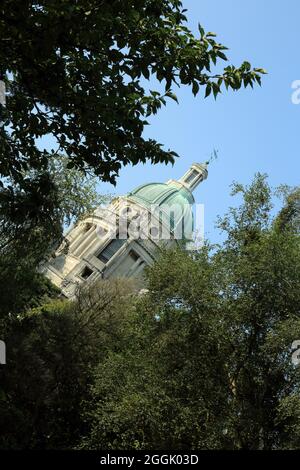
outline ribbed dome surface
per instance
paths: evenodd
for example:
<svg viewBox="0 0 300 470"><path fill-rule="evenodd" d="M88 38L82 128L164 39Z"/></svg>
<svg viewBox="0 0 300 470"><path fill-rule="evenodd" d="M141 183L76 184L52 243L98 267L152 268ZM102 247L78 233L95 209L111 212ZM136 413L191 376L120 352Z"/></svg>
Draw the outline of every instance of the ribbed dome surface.
<svg viewBox="0 0 300 470"><path fill-rule="evenodd" d="M170 224L171 229L174 230L180 225L184 231L185 238L191 238L193 227L193 214L192 207L194 200L192 193L181 185L172 182L168 184L164 183L151 183L142 185L130 192L127 196L129 199L139 204L149 210L154 206L158 206L165 222Z"/></svg>

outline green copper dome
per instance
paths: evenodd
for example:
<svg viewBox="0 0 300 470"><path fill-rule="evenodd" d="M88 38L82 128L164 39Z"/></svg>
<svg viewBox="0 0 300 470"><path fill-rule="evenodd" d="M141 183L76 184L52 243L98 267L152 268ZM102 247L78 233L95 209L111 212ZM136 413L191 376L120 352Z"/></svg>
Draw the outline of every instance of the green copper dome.
<svg viewBox="0 0 300 470"><path fill-rule="evenodd" d="M185 239L191 239L193 228L193 211L192 207L194 203L194 198L191 192L181 184L176 181L172 181L168 183L150 183L139 186L127 195L129 199L149 210L153 210L158 211L161 215L161 219L164 223L169 225L176 238L176 231L183 234Z"/></svg>
<svg viewBox="0 0 300 470"><path fill-rule="evenodd" d="M180 204L184 203L193 204L194 202L194 198L191 192L182 186L178 186L175 181L169 184L165 183L150 183L142 185L138 187L128 194L129 197L144 205L148 206L154 204L161 206L165 204L170 206L177 203Z"/></svg>
<svg viewBox="0 0 300 470"><path fill-rule="evenodd" d="M171 231L175 239L180 239L191 240L193 232L194 221L193 214L193 210L194 198L192 192L201 182L207 178L208 172L207 168L208 162L203 163L193 163L184 175L178 180L170 180L166 183L150 183L139 186L127 195L128 199L146 209L156 216L159 221L159 226L168 227L169 235Z"/></svg>

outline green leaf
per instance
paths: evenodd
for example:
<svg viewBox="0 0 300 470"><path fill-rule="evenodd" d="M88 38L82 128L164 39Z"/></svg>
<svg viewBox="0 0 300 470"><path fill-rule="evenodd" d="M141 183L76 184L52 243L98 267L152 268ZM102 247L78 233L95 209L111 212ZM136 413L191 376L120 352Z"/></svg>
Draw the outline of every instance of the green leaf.
<svg viewBox="0 0 300 470"><path fill-rule="evenodd" d="M262 74L268 74L268 73L265 69L261 68L255 68L254 71L259 73Z"/></svg>
<svg viewBox="0 0 300 470"><path fill-rule="evenodd" d="M213 93L215 100L217 96L220 92L221 94L221 91L219 85L217 83L213 82L212 85Z"/></svg>
<svg viewBox="0 0 300 470"><path fill-rule="evenodd" d="M168 90L165 95L173 100L178 103L178 99L175 93L174 93L170 90Z"/></svg>
<svg viewBox="0 0 300 470"><path fill-rule="evenodd" d="M226 55L221 51L218 51L217 54L217 56L224 60L225 61L227 61L228 60Z"/></svg>
<svg viewBox="0 0 300 470"><path fill-rule="evenodd" d="M198 23L198 29L200 33L202 39L205 35L205 31L204 28L199 24L201 23Z"/></svg>
<svg viewBox="0 0 300 470"><path fill-rule="evenodd" d="M206 98L211 94L212 88L211 84L209 82L206 87L205 95L205 99Z"/></svg>
<svg viewBox="0 0 300 470"><path fill-rule="evenodd" d="M194 80L192 87L192 91L194 95L195 97L199 91L199 86L198 82L195 82Z"/></svg>

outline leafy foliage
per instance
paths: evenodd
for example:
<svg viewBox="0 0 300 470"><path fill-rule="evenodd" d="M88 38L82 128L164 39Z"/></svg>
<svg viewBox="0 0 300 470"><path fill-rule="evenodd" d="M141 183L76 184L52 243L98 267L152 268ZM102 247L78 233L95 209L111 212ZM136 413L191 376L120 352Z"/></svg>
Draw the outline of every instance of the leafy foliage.
<svg viewBox="0 0 300 470"><path fill-rule="evenodd" d="M292 343L300 337L300 242L298 228L297 189L285 190L284 207L273 217L272 193L264 175L258 174L250 186L234 185L233 194L243 196L241 205L230 209L228 214L219 221L219 226L228 234L223 246L206 246L192 253L179 250L163 252L160 258L147 272L147 292L137 296L136 287L125 280L109 280L82 289L76 302L48 298L56 293L41 289L29 311L26 302L20 304L18 314L10 315L4 329L9 362L1 371L0 414L5 431L0 438L1 448L157 449L298 449L300 441L300 401L299 396L300 368L292 363Z"/></svg>
<svg viewBox="0 0 300 470"><path fill-rule="evenodd" d="M230 65L214 74L209 71L218 63L227 60L224 52L227 48L216 41L214 33L206 33L199 25L199 37L195 37L186 26L185 11L180 0L114 0L110 1L86 0L18 1L2 0L0 14L0 33L3 40L0 55L0 73L7 86L7 107L1 109L4 125L0 130L1 176L11 178L25 188L23 173L29 169L44 170L52 156L42 149L43 137L49 134L53 136L55 150L67 154L69 167L76 167L84 170L91 169L104 180L114 183L122 165L149 161L153 163L174 161L175 151L166 151L154 139L143 139L143 132L147 116L155 114L167 98L177 100L172 90L173 85L191 85L193 93L197 95L201 87L206 88L206 97L212 92L216 98L223 84L234 90L260 82L264 69L251 69L250 63L244 62L238 69ZM148 92L143 85L147 79L164 83L165 93L155 90Z"/></svg>
<svg viewBox="0 0 300 470"><path fill-rule="evenodd" d="M6 184L0 195L0 284L5 287L1 291L0 317L5 318L8 313L14 314L35 305L35 300L44 295L57 295L57 290L52 287L48 281L38 274L37 269L40 263L47 258L55 246L62 240L64 226L74 221L109 199L109 196L102 196L97 193L95 178L83 175L76 169L67 169L66 157L57 156L49 165L48 171L44 173L33 171L27 173L24 180L30 189L27 193L18 185Z"/></svg>
<svg viewBox="0 0 300 470"><path fill-rule="evenodd" d="M102 282L91 291L82 293L79 302L75 303L60 299L46 302L16 317L12 317L8 320L5 338L8 354L7 366L1 368L0 408L1 426L0 447L5 449L34 448L53 449L70 447L77 441L85 427L80 415L80 405L82 400L88 398L88 387L92 380L91 369L106 356L108 350L112 351L118 349L118 338L127 321L122 318L122 307L126 308L132 289L130 283L125 281L116 281L109 283Z"/></svg>
<svg viewBox="0 0 300 470"><path fill-rule="evenodd" d="M300 336L299 323L300 245L299 234L292 225L278 228L278 220L271 217L271 192L263 175L258 175L249 189L239 185L234 186L233 194L242 193L244 203L239 207L233 209L218 223L228 234L226 244L211 251L207 247L191 256L182 252L167 252L148 274L149 293L139 304L132 337L122 354L111 354L104 363L98 365L88 414L91 428L90 434L83 442L83 448L103 448L124 449L128 448L191 449L273 449L299 446L299 369L292 364L292 342Z"/></svg>
<svg viewBox="0 0 300 470"><path fill-rule="evenodd" d="M92 398L87 407L92 432L82 443L82 448L137 449L167 449L214 448L222 447L224 443L222 432L223 421L226 414L226 371L222 351L222 339L219 335L217 308L214 281L206 252L201 254L197 263L186 254L178 250L177 252L166 252L161 260L149 274L149 294L140 300L124 351L110 354L105 361L96 367L95 383L92 388Z"/></svg>

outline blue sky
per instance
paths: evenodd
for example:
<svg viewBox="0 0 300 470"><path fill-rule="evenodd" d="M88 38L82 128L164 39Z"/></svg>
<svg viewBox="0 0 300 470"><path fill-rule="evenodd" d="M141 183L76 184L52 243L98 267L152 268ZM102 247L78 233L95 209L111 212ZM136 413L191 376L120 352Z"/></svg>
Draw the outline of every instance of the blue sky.
<svg viewBox="0 0 300 470"><path fill-rule="evenodd" d="M183 0L191 28L196 34L199 21L207 31L216 31L218 41L229 47L228 55L230 62L237 66L244 60L248 60L253 66L266 68L269 74L263 77L263 87L248 88L235 93L229 92L219 96L216 102L213 98L203 99L203 92L195 98L187 87L175 90L179 100L179 105L171 101L152 119L146 135L155 138L181 155L174 166L156 165L140 165L122 169L116 189L102 183L98 189L123 194L142 182L164 181L170 178L179 178L193 161L206 161L214 149L218 150L218 159L210 165L208 180L198 187L195 193L196 202L205 203L205 236L215 243L221 237L214 227L217 215L223 215L234 202L230 196L230 184L235 180L248 185L257 171L268 174L271 185L276 186L280 184L298 185L300 172L299 152L300 106L292 105L291 96L292 92L291 85L294 80L300 79L300 60L299 55L300 33L299 25L300 9L300 0L253 0L247 3L236 0Z"/></svg>

